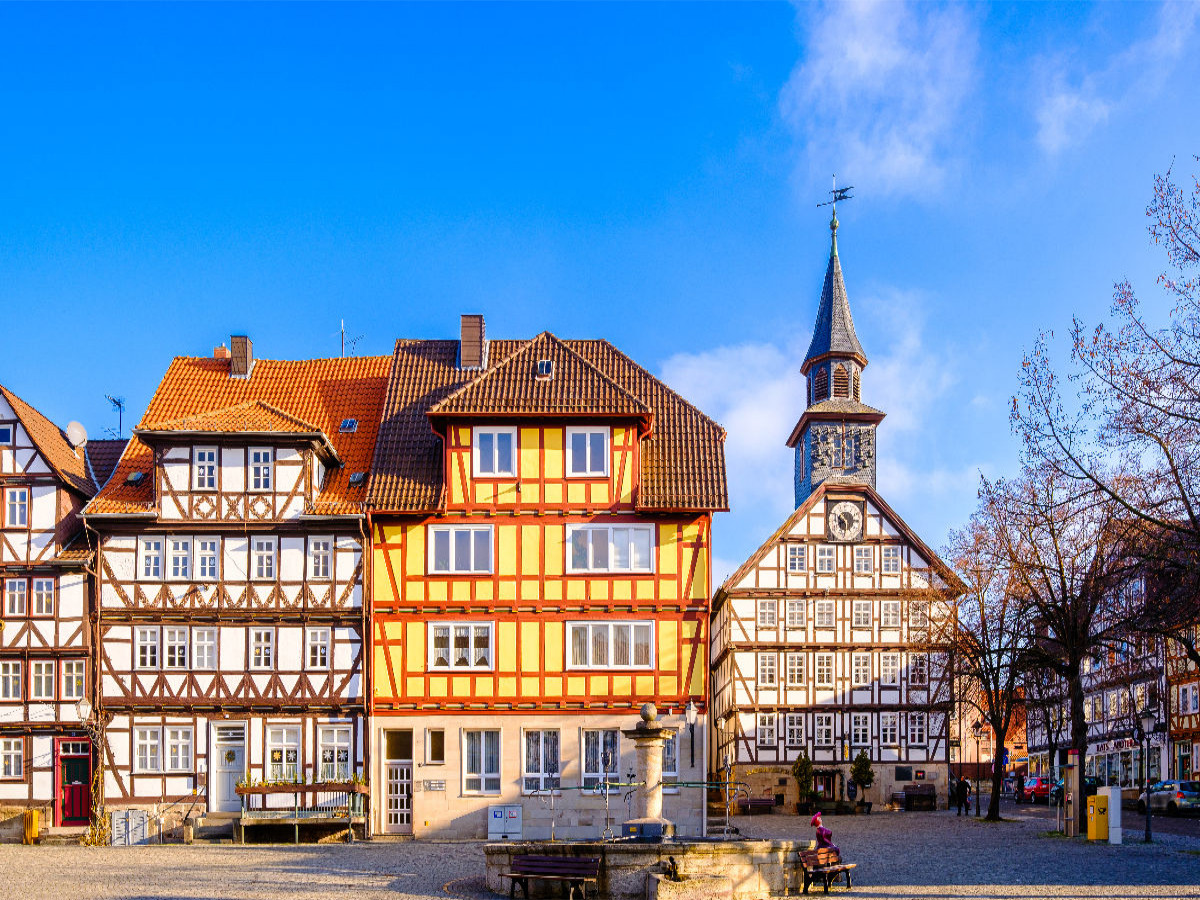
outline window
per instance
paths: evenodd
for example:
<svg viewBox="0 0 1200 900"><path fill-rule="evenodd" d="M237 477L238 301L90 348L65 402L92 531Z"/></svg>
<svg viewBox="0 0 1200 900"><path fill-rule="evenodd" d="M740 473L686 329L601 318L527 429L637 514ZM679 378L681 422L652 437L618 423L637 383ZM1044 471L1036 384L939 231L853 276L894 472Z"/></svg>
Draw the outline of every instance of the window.
<svg viewBox="0 0 1200 900"><path fill-rule="evenodd" d="M883 600L881 603L881 628L888 629L898 629L900 626L900 601L896 600Z"/></svg>
<svg viewBox="0 0 1200 900"><path fill-rule="evenodd" d="M300 772L298 761L299 749L299 728L294 726L267 728L267 741L268 779L272 781L294 782L298 780Z"/></svg>
<svg viewBox="0 0 1200 900"><path fill-rule="evenodd" d="M835 627L835 601L831 600L817 600L815 604L816 609L815 618L815 627L820 628L831 628Z"/></svg>
<svg viewBox="0 0 1200 900"><path fill-rule="evenodd" d="M925 686L928 682L928 657L923 654L915 654L910 656L909 663L909 682L911 686Z"/></svg>
<svg viewBox="0 0 1200 900"><path fill-rule="evenodd" d="M349 780L351 774L350 765L350 757L351 731L349 726L321 726L318 734L320 761L320 776L323 780L334 781L342 781Z"/></svg>
<svg viewBox="0 0 1200 900"><path fill-rule="evenodd" d="M664 789L670 791L678 790L670 785L678 779L678 733L668 736L664 736L661 776L664 782Z"/></svg>
<svg viewBox="0 0 1200 900"><path fill-rule="evenodd" d="M851 745L858 747L863 747L868 745L870 732L869 724L870 718L869 714L865 713L853 713L851 717Z"/></svg>
<svg viewBox="0 0 1200 900"><path fill-rule="evenodd" d="M187 727L167 727L166 732L167 771L178 772L189 772L193 770L193 727Z"/></svg>
<svg viewBox="0 0 1200 900"><path fill-rule="evenodd" d="M160 664L159 648L160 633L158 627L139 627L135 629L136 669L158 669Z"/></svg>
<svg viewBox="0 0 1200 900"><path fill-rule="evenodd" d="M829 398L829 378L827 369L823 367L818 369L813 380L813 385L814 401L818 402Z"/></svg>
<svg viewBox="0 0 1200 900"><path fill-rule="evenodd" d="M516 476L516 460L517 432L516 428L474 428L473 433L473 474L477 477Z"/></svg>
<svg viewBox="0 0 1200 900"><path fill-rule="evenodd" d="M252 542L252 569L253 577L257 580L274 580L276 576L276 561L277 543L274 537L255 537Z"/></svg>
<svg viewBox="0 0 1200 900"><path fill-rule="evenodd" d="M179 627L165 627L163 634L164 668L171 669L188 669L189 632L187 628Z"/></svg>
<svg viewBox="0 0 1200 900"><path fill-rule="evenodd" d="M217 636L216 629L210 628L192 628L193 652L193 668L199 670L213 670L217 668Z"/></svg>
<svg viewBox="0 0 1200 900"><path fill-rule="evenodd" d="M141 773L156 773L162 770L161 750L161 728L150 728L140 727L134 729L135 753L135 771Z"/></svg>
<svg viewBox="0 0 1200 900"><path fill-rule="evenodd" d="M828 545L818 545L817 552L816 571L819 573L831 573L835 571L835 547Z"/></svg>
<svg viewBox="0 0 1200 900"><path fill-rule="evenodd" d="M870 684L871 676L871 657L870 653L852 653L852 684L857 687L866 686Z"/></svg>
<svg viewBox="0 0 1200 900"><path fill-rule="evenodd" d="M787 570L790 572L801 572L805 571L806 565L806 547L801 544L789 544L787 548Z"/></svg>
<svg viewBox="0 0 1200 900"><path fill-rule="evenodd" d="M143 579L161 579L163 570L163 541L158 538L142 539L140 543L142 559L142 564L140 570Z"/></svg>
<svg viewBox="0 0 1200 900"><path fill-rule="evenodd" d="M832 653L824 652L816 653L816 683L818 687L832 687L834 678L833 673L833 667L834 657Z"/></svg>
<svg viewBox="0 0 1200 900"><path fill-rule="evenodd" d="M886 652L881 654L880 682L884 685L895 686L899 685L900 667L900 654L893 652Z"/></svg>
<svg viewBox="0 0 1200 900"><path fill-rule="evenodd" d="M463 759L464 793L498 794L501 788L500 771L500 730L469 730L464 732L464 754Z"/></svg>
<svg viewBox="0 0 1200 900"><path fill-rule="evenodd" d="M431 572L435 574L462 572L488 573L492 571L492 526L430 526L430 564Z"/></svg>
<svg viewBox="0 0 1200 900"><path fill-rule="evenodd" d="M53 578L35 578L32 582L33 601L32 606L32 615L39 616L52 616L54 612L54 594L55 582Z"/></svg>
<svg viewBox="0 0 1200 900"><path fill-rule="evenodd" d="M272 491L272 450L268 448L251 448L250 453L250 491Z"/></svg>
<svg viewBox="0 0 1200 900"><path fill-rule="evenodd" d="M307 668L322 670L329 668L330 634L329 628L309 628L307 632Z"/></svg>
<svg viewBox="0 0 1200 900"><path fill-rule="evenodd" d="M786 657L786 676L787 686L791 688L800 688L805 686L805 663L804 654L799 652L789 652Z"/></svg>
<svg viewBox="0 0 1200 900"><path fill-rule="evenodd" d="M168 542L169 553L168 562L170 578L176 580L189 580L191 571L191 541L187 538L170 538Z"/></svg>
<svg viewBox="0 0 1200 900"><path fill-rule="evenodd" d="M872 601L868 600L854 600L852 607L852 627L860 629L870 628L872 623Z"/></svg>
<svg viewBox="0 0 1200 900"><path fill-rule="evenodd" d="M653 664L653 627L651 622L570 622L567 627L570 640L570 668L651 668Z"/></svg>
<svg viewBox="0 0 1200 900"><path fill-rule="evenodd" d="M607 429L566 428L567 472L568 477L602 477L608 475L609 454L608 449L609 433Z"/></svg>
<svg viewBox="0 0 1200 900"><path fill-rule="evenodd" d="M559 732L555 730L529 730L524 733L525 752L524 757L523 788L526 793L541 790L558 790L560 786L560 762L559 753L560 747Z"/></svg>
<svg viewBox="0 0 1200 900"><path fill-rule="evenodd" d="M909 744L914 745L922 745L926 743L926 713L915 712L909 714Z"/></svg>
<svg viewBox="0 0 1200 900"><path fill-rule="evenodd" d="M913 629L925 629L928 625L928 604L924 601L913 601L910 606L910 627Z"/></svg>
<svg viewBox="0 0 1200 900"><path fill-rule="evenodd" d="M26 527L28 523L28 504L29 492L27 488L9 488L6 492L6 515L5 524L9 527Z"/></svg>
<svg viewBox="0 0 1200 900"><path fill-rule="evenodd" d="M217 452L215 448L198 448L193 449L193 489L197 491L211 491L216 489Z"/></svg>
<svg viewBox="0 0 1200 900"><path fill-rule="evenodd" d="M787 713L785 719L785 742L788 747L798 747L803 746L804 740L804 716L800 713Z"/></svg>
<svg viewBox="0 0 1200 900"><path fill-rule="evenodd" d="M7 779L18 779L23 777L23 739L17 738L0 739L0 778Z"/></svg>
<svg viewBox="0 0 1200 900"><path fill-rule="evenodd" d="M819 746L831 746L833 743L833 714L825 713L819 713L815 715L814 736L815 744Z"/></svg>
<svg viewBox="0 0 1200 900"><path fill-rule="evenodd" d="M757 717L756 742L758 747L777 747L776 721L776 713L759 713Z"/></svg>
<svg viewBox="0 0 1200 900"><path fill-rule="evenodd" d="M834 368L833 375L833 392L835 397L849 397L849 375L845 367L839 364Z"/></svg>
<svg viewBox="0 0 1200 900"><path fill-rule="evenodd" d="M772 599L759 599L757 606L757 614L758 626L761 628L769 628L774 629L777 625L777 614L778 604L776 600Z"/></svg>
<svg viewBox="0 0 1200 900"><path fill-rule="evenodd" d="M651 526L568 526L566 530L568 550L567 572L601 571L653 572L652 557L653 535Z"/></svg>
<svg viewBox="0 0 1200 900"><path fill-rule="evenodd" d="M432 765L441 765L445 763L445 733L443 729L427 729L425 746L426 756L426 763Z"/></svg>
<svg viewBox="0 0 1200 900"><path fill-rule="evenodd" d="M20 661L9 661L0 663L0 699L21 701L23 698L21 678L22 674Z"/></svg>
<svg viewBox="0 0 1200 900"><path fill-rule="evenodd" d="M332 542L330 538L309 539L308 576L310 580L331 578Z"/></svg>
<svg viewBox="0 0 1200 900"><path fill-rule="evenodd" d="M11 444L13 443L13 425L0 425L0 445Z"/></svg>
<svg viewBox="0 0 1200 900"><path fill-rule="evenodd" d="M860 574L869 574L873 572L873 548L869 545L865 546L856 546L854 549L854 572Z"/></svg>
<svg viewBox="0 0 1200 900"><path fill-rule="evenodd" d="M15 579L11 578L5 580L5 608L7 616L26 616L27 604L27 593L28 587L26 579Z"/></svg>
<svg viewBox="0 0 1200 900"><path fill-rule="evenodd" d="M30 663L30 700L52 701L55 696L55 665L53 661L41 661L35 660Z"/></svg>
<svg viewBox="0 0 1200 900"><path fill-rule="evenodd" d="M602 730L588 729L583 731L583 788L603 791L602 782L620 781L619 731L615 729ZM608 791L617 792L619 788L609 786Z"/></svg>
<svg viewBox="0 0 1200 900"><path fill-rule="evenodd" d="M777 683L777 656L772 652L757 653L757 682L760 687L775 687Z"/></svg>
<svg viewBox="0 0 1200 900"><path fill-rule="evenodd" d="M880 713L880 740L881 744L889 746L894 746L898 744L898 714L893 712Z"/></svg>
<svg viewBox="0 0 1200 900"><path fill-rule="evenodd" d="M803 628L805 625L805 601L801 599L790 599L786 601L786 626L789 628Z"/></svg>
<svg viewBox="0 0 1200 900"><path fill-rule="evenodd" d="M86 660L67 660L62 663L62 700L77 700L85 697Z"/></svg>
<svg viewBox="0 0 1200 900"><path fill-rule="evenodd" d="M251 629L251 669L271 669L274 664L274 630L269 628Z"/></svg>
<svg viewBox="0 0 1200 900"><path fill-rule="evenodd" d="M493 654L493 623L446 622L429 625L431 652L429 666L431 670L460 669L491 670Z"/></svg>
<svg viewBox="0 0 1200 900"><path fill-rule="evenodd" d="M881 571L886 574L898 574L901 570L901 547L897 545L885 545L882 549L882 562Z"/></svg>
<svg viewBox="0 0 1200 900"><path fill-rule="evenodd" d="M206 583L218 580L218 567L219 543L217 539L201 539L196 542L197 550L197 567L199 580Z"/></svg>

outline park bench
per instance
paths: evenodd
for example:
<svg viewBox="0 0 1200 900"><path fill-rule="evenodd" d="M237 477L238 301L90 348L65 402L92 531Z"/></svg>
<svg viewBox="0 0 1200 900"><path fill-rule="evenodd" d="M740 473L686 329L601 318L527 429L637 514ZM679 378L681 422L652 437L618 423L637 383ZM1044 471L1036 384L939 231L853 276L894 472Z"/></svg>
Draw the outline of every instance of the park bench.
<svg viewBox="0 0 1200 900"><path fill-rule="evenodd" d="M597 883L600 860L596 858L567 857L524 854L514 856L510 872L501 873L500 877L511 879L510 897L515 897L515 890L519 883L526 900L530 897L528 881L558 881L565 885L568 900L575 898L577 889L580 900L587 900L586 885Z"/></svg>
<svg viewBox="0 0 1200 900"><path fill-rule="evenodd" d="M756 813L771 813L775 805L775 801L773 797L750 797L738 799L738 805L739 809L743 814L752 815Z"/></svg>
<svg viewBox="0 0 1200 900"><path fill-rule="evenodd" d="M909 811L923 810L930 811L936 811L936 787L932 784L908 784L903 788L904 798L904 810Z"/></svg>
<svg viewBox="0 0 1200 900"><path fill-rule="evenodd" d="M828 894L831 883L844 873L848 890L852 886L850 870L857 864L842 862L839 849L829 848L819 849L798 851L799 862L803 872L803 893L807 894L810 885L820 879L824 881L824 890Z"/></svg>

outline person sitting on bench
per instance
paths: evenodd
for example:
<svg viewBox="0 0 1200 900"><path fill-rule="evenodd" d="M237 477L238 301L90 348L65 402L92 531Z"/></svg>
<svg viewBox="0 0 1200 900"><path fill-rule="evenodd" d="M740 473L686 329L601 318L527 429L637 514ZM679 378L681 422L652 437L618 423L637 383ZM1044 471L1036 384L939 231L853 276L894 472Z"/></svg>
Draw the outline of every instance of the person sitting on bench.
<svg viewBox="0 0 1200 900"><path fill-rule="evenodd" d="M811 819L810 824L816 828L816 839L817 849L831 849L840 852L838 847L831 842L832 833L831 830L823 826L820 812L818 811Z"/></svg>

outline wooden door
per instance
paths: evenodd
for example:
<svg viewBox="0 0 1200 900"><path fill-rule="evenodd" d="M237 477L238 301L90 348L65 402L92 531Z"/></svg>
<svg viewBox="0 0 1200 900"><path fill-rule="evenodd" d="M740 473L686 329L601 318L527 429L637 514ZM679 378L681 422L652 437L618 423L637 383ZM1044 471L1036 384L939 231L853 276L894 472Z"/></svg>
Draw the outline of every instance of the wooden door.
<svg viewBox="0 0 1200 900"><path fill-rule="evenodd" d="M90 789L91 761L89 756L77 755L63 755L60 751L59 766L60 802L60 824L66 826L89 825L91 813L91 793Z"/></svg>
<svg viewBox="0 0 1200 900"><path fill-rule="evenodd" d="M215 812L237 812L241 810L241 799L236 792L237 783L245 777L245 733L242 726L217 726L212 771L210 809Z"/></svg>

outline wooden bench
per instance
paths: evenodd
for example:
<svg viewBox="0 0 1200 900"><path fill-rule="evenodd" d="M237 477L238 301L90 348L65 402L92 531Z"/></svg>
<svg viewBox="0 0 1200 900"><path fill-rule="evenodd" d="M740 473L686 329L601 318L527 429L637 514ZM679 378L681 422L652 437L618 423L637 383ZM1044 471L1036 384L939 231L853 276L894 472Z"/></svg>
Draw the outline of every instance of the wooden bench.
<svg viewBox="0 0 1200 900"><path fill-rule="evenodd" d="M574 899L578 888L580 900L587 900L586 885L597 883L600 860L596 858L530 855L516 855L512 861L512 871L501 873L500 877L511 879L510 897L515 897L516 886L520 885L525 899L530 898L528 881L556 881L565 883L567 900Z"/></svg>
<svg viewBox="0 0 1200 900"><path fill-rule="evenodd" d="M839 850L830 848L819 849L798 851L799 860L803 873L803 893L807 894L810 885L819 879L823 879L825 893L828 893L831 883L844 873L848 890L852 887L850 870L856 867L855 863L842 862Z"/></svg>
<svg viewBox="0 0 1200 900"><path fill-rule="evenodd" d="M751 797L738 800L739 811L748 815L752 815L758 812L764 812L768 813L772 812L775 806L775 801L773 797Z"/></svg>

